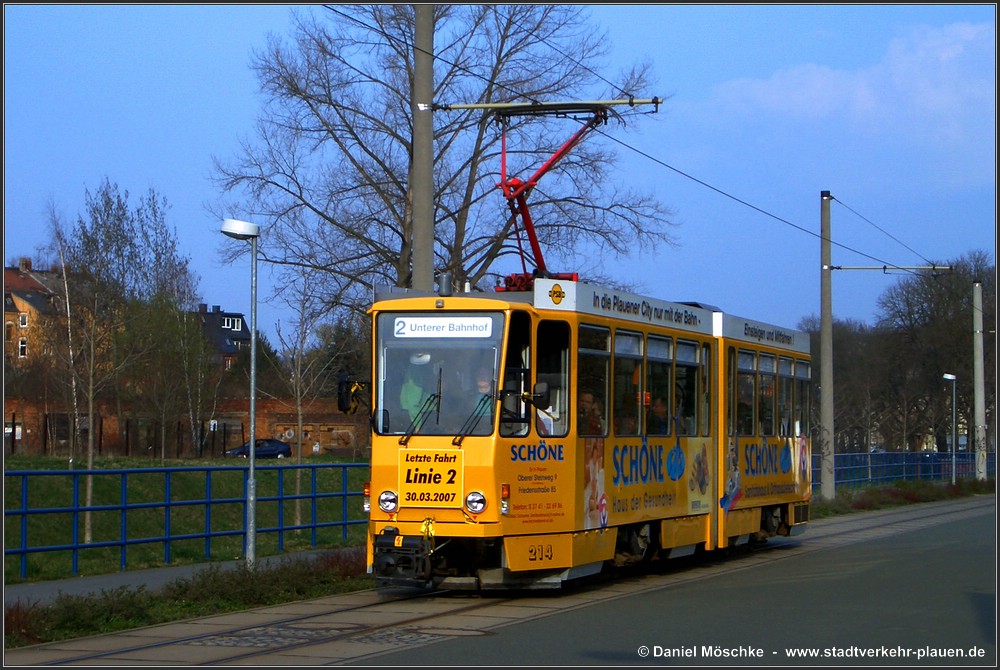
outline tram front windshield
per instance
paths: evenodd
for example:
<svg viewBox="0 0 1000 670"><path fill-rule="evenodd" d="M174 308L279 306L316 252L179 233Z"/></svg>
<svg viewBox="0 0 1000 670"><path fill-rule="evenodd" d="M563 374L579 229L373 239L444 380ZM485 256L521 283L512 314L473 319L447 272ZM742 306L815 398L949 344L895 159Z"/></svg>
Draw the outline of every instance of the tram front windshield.
<svg viewBox="0 0 1000 670"><path fill-rule="evenodd" d="M376 379L374 417L375 430L380 434L466 436L489 435L493 429L498 387L498 369L504 322L502 313L464 312L434 313L394 313L381 313L376 320Z"/></svg>

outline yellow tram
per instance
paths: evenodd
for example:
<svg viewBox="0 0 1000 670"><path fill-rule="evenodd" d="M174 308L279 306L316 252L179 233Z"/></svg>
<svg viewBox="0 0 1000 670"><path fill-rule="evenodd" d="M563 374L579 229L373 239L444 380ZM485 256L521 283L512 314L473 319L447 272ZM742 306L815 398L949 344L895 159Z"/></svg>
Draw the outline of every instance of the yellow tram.
<svg viewBox="0 0 1000 670"><path fill-rule="evenodd" d="M371 310L373 333L371 477L364 494L369 516L367 553L369 569L379 583L474 589L557 587L567 580L599 572L607 565L681 556L802 530L808 521L811 486L809 417L811 364L808 334L735 316L707 305L669 302L560 277L534 279L529 289L445 295L395 288L377 296Z"/></svg>

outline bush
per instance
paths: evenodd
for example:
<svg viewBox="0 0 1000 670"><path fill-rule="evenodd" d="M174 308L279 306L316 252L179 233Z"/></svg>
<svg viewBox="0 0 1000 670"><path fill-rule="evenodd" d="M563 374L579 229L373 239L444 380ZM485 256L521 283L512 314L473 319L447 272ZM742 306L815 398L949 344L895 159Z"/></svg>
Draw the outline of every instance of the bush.
<svg viewBox="0 0 1000 670"><path fill-rule="evenodd" d="M879 509L914 503L937 501L972 495L995 494L996 485L994 479L982 481L974 479L962 479L954 485L931 481L913 480L902 480L886 485L838 492L833 502L814 498L811 502L811 519L817 519L860 511Z"/></svg>

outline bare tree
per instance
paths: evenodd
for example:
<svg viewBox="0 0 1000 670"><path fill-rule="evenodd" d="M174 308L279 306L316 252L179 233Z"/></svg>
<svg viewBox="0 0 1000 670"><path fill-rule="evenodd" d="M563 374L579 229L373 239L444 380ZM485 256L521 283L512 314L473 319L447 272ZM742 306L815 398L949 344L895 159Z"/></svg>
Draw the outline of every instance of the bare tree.
<svg viewBox="0 0 1000 670"><path fill-rule="evenodd" d="M186 400L186 414L192 445L195 445L195 455L201 457L204 451L206 436L203 422L214 417L224 374L216 360L217 353L212 350L199 316L187 310L181 310L174 314L176 321L175 325L180 338L178 343L181 372Z"/></svg>
<svg viewBox="0 0 1000 670"><path fill-rule="evenodd" d="M271 223L260 243L265 262L321 270L326 294L343 305L361 308L376 285L410 285L413 237L411 175L413 167L412 112L414 14L412 5L327 5L320 17L299 14L290 45L276 38L252 61L268 103L258 123L256 141L244 143L240 157L228 164L216 159L216 180L228 195ZM605 95L650 97L647 65L626 72L613 85L594 72L607 51L606 37L586 23L586 7L567 5L458 5L435 5L435 100L444 103L491 103L591 99ZM481 289L488 279L501 277L500 260L520 253L512 232L513 220L497 187L500 170L500 128L495 118L479 110L436 112L434 118L435 269L451 273L457 286L467 281ZM543 246L567 261L590 247L616 255L654 244L670 243L668 212L656 199L618 187L614 146L598 137L577 147L534 189L532 203L536 231ZM508 171L512 174L532 173L580 127L574 119L528 118L508 127Z"/></svg>
<svg viewBox="0 0 1000 670"><path fill-rule="evenodd" d="M945 449L951 423L950 395L941 378L946 371L957 375L957 413L960 427L974 425L973 350L973 282L980 281L983 294L983 324L995 333L996 311L996 272L988 254L976 250L949 263L935 263L939 267L951 266L953 270L947 273L916 272L901 276L899 281L885 290L879 299L880 314L875 326L846 321L834 321L835 441L839 450L855 451L876 433L887 450L923 450L927 436L932 434L938 449ZM984 392L988 426L994 426L996 376L986 375ZM986 371L996 369L995 338L985 338L983 367ZM818 350L819 319L813 316L802 320L798 326L812 334L813 352ZM817 359L813 379L819 379ZM815 388L819 395L826 390Z"/></svg>
<svg viewBox="0 0 1000 670"><path fill-rule="evenodd" d="M74 352L69 373L86 403L87 467L92 470L95 456L95 420L98 400L102 397L122 398L120 389L139 386L126 376L130 368L161 344L148 337L137 337L136 321L147 317L146 306L155 296L169 296L173 305L193 304L195 278L187 269L188 261L177 253L176 235L165 226L167 203L151 189L133 208L128 201L129 195L106 179L94 193L86 192L86 215L78 217L71 233L65 231L58 217L51 213L54 243L59 252L64 278L68 349ZM88 476L86 484L86 505L90 504L93 483ZM85 541L90 541L90 514L85 517ZM159 375L173 375L173 370L160 369Z"/></svg>
<svg viewBox="0 0 1000 670"><path fill-rule="evenodd" d="M950 397L942 380L942 373L949 372L957 375L958 416L960 425L973 426L973 341L972 337L973 281L983 281L984 323L996 323L996 293L995 268L986 252L974 251L942 266L951 265L950 273L922 273L908 276L884 292L878 302L881 311L879 325L897 333L891 364L906 370L906 394L914 399L916 411L933 432L939 450L944 450L951 420ZM984 352L986 369L995 369L995 347L992 339ZM995 378L986 381L986 406L992 408L995 401Z"/></svg>
<svg viewBox="0 0 1000 670"><path fill-rule="evenodd" d="M287 382L288 394L281 397L291 397L296 418L296 432L294 450L297 463L302 464L304 416L312 400L319 396L332 373L329 359L325 357L317 346L316 330L329 310L327 301L316 295L313 289L317 273L303 269L291 283L282 283L282 293L286 302L294 314L287 330L279 323L276 330L280 359L274 362L282 366ZM301 501L296 500L294 514L296 526L301 525ZM295 474L296 495L301 493L301 469L296 469Z"/></svg>

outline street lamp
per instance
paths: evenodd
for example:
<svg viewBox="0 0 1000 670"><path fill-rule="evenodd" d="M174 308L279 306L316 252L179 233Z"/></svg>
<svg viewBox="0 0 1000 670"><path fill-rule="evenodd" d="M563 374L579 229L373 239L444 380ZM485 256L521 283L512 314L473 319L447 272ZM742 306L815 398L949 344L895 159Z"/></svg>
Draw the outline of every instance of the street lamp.
<svg viewBox="0 0 1000 670"><path fill-rule="evenodd" d="M224 219L221 230L226 235L237 240L251 240L251 300L250 323L251 343L249 419L249 468L248 472L246 510L247 526L245 546L245 556L247 568L252 570L255 566L256 554L256 491L255 470L256 374L256 319L257 287L257 242L259 235L259 225L233 219Z"/></svg>
<svg viewBox="0 0 1000 670"><path fill-rule="evenodd" d="M952 465L951 482L953 486L956 482L956 462L957 440L957 421L956 398L956 386L957 376L949 373L944 373L943 379L951 382L952 390L952 399L951 403L952 415L952 443L951 447L952 455Z"/></svg>

